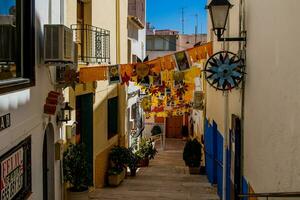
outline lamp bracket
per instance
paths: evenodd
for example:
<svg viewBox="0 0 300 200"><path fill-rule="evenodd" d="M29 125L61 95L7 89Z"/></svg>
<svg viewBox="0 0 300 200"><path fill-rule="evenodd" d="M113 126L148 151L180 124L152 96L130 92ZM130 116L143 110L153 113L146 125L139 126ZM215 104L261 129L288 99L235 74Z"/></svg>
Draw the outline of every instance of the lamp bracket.
<svg viewBox="0 0 300 200"><path fill-rule="evenodd" d="M224 38L218 37L218 41L226 41L224 42L229 41L227 42L236 41L246 41L246 37L238 37Z"/></svg>
<svg viewBox="0 0 300 200"><path fill-rule="evenodd" d="M234 41L238 41L238 42L242 41L246 41L247 38L245 37L236 37L222 38L223 33L224 35L225 28L224 30L218 29L214 31L216 32L215 33L218 39L218 41L222 41L224 42L228 41L229 42ZM244 33L246 32L244 31L243 31Z"/></svg>

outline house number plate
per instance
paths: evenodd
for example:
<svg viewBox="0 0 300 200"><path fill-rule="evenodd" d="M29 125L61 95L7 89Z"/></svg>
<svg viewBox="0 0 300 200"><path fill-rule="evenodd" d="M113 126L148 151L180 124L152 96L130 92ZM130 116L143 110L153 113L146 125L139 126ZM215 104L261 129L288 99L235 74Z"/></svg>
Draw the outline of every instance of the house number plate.
<svg viewBox="0 0 300 200"><path fill-rule="evenodd" d="M10 114L5 114L7 115L0 116L0 131L1 131L11 126L11 123Z"/></svg>

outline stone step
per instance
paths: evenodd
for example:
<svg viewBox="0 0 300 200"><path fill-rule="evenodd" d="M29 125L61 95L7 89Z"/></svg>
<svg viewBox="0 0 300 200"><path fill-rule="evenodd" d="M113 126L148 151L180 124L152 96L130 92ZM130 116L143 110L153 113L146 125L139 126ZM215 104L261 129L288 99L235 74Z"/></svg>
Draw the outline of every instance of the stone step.
<svg viewBox="0 0 300 200"><path fill-rule="evenodd" d="M108 188L97 189L92 193L90 195L90 199L100 200L119 200L123 199L130 200L219 200L215 187L212 187L208 181L206 176L200 175L190 175L188 169L182 159L182 150L185 142L181 140L167 140L167 147L173 150L164 151L160 151L154 160L150 160L150 166L145 168L140 168L136 177L127 177L119 187L114 188L106 187Z"/></svg>

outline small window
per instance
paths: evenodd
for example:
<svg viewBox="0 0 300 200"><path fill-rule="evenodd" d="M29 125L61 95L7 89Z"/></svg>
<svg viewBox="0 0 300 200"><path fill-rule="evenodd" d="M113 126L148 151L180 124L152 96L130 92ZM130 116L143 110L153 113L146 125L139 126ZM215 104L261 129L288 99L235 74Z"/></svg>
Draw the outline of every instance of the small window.
<svg viewBox="0 0 300 200"><path fill-rule="evenodd" d="M146 44L146 49L147 51L151 51L155 50L154 47L153 42L154 44L154 41L152 37L148 36L147 35Z"/></svg>
<svg viewBox="0 0 300 200"><path fill-rule="evenodd" d="M109 139L118 134L118 97L113 97L115 98L108 99L108 119L107 117L108 123L108 139Z"/></svg>
<svg viewBox="0 0 300 200"><path fill-rule="evenodd" d="M155 38L155 42L154 45L155 50L164 50L164 42L165 42L163 38L164 37L159 37Z"/></svg>
<svg viewBox="0 0 300 200"><path fill-rule="evenodd" d="M25 1L21 0L0 0L0 93L6 92L34 85L35 50L34 23L35 19L34 16L34 0L29 0Z"/></svg>

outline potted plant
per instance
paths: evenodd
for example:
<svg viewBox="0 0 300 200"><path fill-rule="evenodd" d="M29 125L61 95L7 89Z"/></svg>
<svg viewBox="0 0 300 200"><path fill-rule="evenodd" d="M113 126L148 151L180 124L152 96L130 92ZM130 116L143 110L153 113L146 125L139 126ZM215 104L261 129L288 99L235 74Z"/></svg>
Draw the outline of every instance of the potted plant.
<svg viewBox="0 0 300 200"><path fill-rule="evenodd" d="M184 125L185 126L182 126L181 130L181 134L183 138L187 138L189 135L188 126Z"/></svg>
<svg viewBox="0 0 300 200"><path fill-rule="evenodd" d="M190 174L200 174L200 169L201 155L201 151L202 147L200 143L197 139L189 139L186 143L184 148L183 155L183 159L185 162L185 163L189 168L189 170Z"/></svg>
<svg viewBox="0 0 300 200"><path fill-rule="evenodd" d="M157 125L153 126L153 127L151 131L152 136L154 136L158 135L162 133L161 127Z"/></svg>
<svg viewBox="0 0 300 200"><path fill-rule="evenodd" d="M128 149L129 153L128 166L130 170L130 176L136 176L136 172L138 168L138 165L141 159L141 158L135 151L134 153L132 148L130 148Z"/></svg>
<svg viewBox="0 0 300 200"><path fill-rule="evenodd" d="M125 177L125 172L126 166L128 163L129 153L126 147L116 146L112 148L109 155L109 158L111 162L111 166L108 171L108 184L111 186L117 186L122 182Z"/></svg>
<svg viewBox="0 0 300 200"><path fill-rule="evenodd" d="M87 166L86 155L85 146L82 144L70 144L65 152L64 151L63 158L63 168L64 180L69 183L71 187L68 190L68 200L87 200L88 198L88 189L87 170Z"/></svg>
<svg viewBox="0 0 300 200"><path fill-rule="evenodd" d="M111 167L108 171L108 182L110 186L114 186L115 187L119 185L120 185L120 183L124 180L125 176L125 171L123 167L121 168L114 166L116 167Z"/></svg>
<svg viewBox="0 0 300 200"><path fill-rule="evenodd" d="M141 158L140 162L140 166L143 167L149 166L149 161L154 158L157 152L156 148L154 147L153 142L151 139L146 139L142 138L140 143L139 146L139 150L138 148L137 155Z"/></svg>

